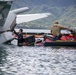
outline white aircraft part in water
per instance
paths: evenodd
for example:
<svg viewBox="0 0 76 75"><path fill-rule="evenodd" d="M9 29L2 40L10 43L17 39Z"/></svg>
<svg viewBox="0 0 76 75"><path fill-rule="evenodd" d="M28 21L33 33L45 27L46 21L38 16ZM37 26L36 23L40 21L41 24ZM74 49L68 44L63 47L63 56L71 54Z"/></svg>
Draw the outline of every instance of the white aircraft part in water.
<svg viewBox="0 0 76 75"><path fill-rule="evenodd" d="M15 9L15 10L12 10L10 11L10 7L11 7L12 3L13 0L0 0L0 25L1 27L0 27L0 44L11 41L12 39L14 39L13 35L12 34L14 28L15 28L16 24L21 24L22 23L30 22L30 21L37 20L37 19L45 18L45 17L48 17L49 15L52 15L50 13L40 13L39 14L37 13L37 14L23 14L23 15L19 15L21 13L28 10L29 9L28 7L23 7L23 8ZM8 6L6 7L6 6ZM9 11L10 11L10 12Z"/></svg>
<svg viewBox="0 0 76 75"><path fill-rule="evenodd" d="M42 18L48 17L48 16L52 14L48 13L39 13L37 14L31 14L21 15L17 15L16 22L18 24L23 23L26 22L24 23L28 22Z"/></svg>

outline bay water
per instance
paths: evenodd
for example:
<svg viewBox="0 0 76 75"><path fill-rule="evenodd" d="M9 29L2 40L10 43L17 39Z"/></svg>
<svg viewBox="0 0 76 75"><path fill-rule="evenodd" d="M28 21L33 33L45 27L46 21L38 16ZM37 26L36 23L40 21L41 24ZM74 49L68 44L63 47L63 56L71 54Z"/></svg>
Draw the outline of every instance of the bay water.
<svg viewBox="0 0 76 75"><path fill-rule="evenodd" d="M59 47L50 46L52 47L36 46L24 46L20 47L13 45L0 45L0 75L76 75L76 48L74 47L60 47L58 46Z"/></svg>

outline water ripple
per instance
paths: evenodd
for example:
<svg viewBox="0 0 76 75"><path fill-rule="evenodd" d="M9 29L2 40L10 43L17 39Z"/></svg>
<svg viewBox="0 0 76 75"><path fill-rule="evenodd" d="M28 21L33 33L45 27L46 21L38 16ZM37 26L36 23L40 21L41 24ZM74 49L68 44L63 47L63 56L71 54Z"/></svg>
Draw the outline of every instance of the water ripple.
<svg viewBox="0 0 76 75"><path fill-rule="evenodd" d="M61 47L57 48L49 47L36 47L38 46L34 47L25 47L9 46L11 47L7 46L6 46L4 50L5 50L5 53L1 53L5 55L5 57L3 65L1 65L3 63L0 63L0 71L0 75L76 75L76 50L72 48L63 47L59 48Z"/></svg>

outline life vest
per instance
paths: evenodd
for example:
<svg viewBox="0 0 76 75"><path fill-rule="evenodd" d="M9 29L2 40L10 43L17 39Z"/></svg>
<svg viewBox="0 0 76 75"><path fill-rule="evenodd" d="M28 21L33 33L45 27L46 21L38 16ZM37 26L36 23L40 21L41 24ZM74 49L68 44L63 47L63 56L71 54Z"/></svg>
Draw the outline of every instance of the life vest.
<svg viewBox="0 0 76 75"><path fill-rule="evenodd" d="M72 34L67 34L69 35L63 35L60 39L65 41L70 40L74 37L73 36Z"/></svg>

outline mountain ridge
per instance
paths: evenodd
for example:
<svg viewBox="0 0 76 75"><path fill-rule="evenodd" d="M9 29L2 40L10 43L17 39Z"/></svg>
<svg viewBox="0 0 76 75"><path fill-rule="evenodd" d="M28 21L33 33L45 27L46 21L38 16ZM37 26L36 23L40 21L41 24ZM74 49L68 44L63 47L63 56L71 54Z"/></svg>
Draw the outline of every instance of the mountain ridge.
<svg viewBox="0 0 76 75"><path fill-rule="evenodd" d="M30 0L16 0L13 4L12 9L13 9L26 6L30 8L30 10L24 13L27 13L25 14L30 13L42 13L47 12L48 13L52 13L52 15L47 18L46 18L39 20L27 23L28 27L27 28L31 27L30 28L36 27L35 28L41 27L39 28L48 28L46 29L50 28L51 25L53 25L53 23L55 20L59 20L59 21L62 25L71 26L76 26L76 15L75 17L76 13L75 14L76 10L76 0L32 0L34 1ZM24 26L26 27L25 24Z"/></svg>

